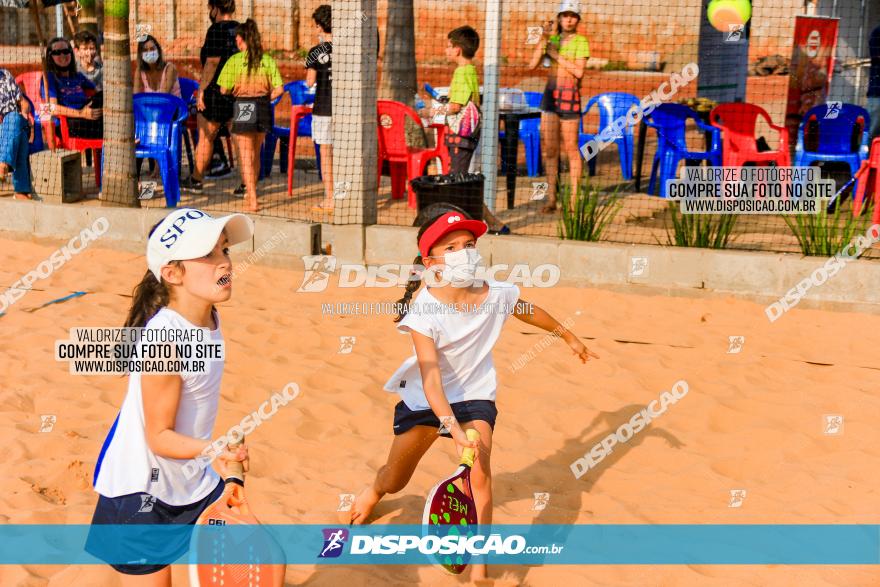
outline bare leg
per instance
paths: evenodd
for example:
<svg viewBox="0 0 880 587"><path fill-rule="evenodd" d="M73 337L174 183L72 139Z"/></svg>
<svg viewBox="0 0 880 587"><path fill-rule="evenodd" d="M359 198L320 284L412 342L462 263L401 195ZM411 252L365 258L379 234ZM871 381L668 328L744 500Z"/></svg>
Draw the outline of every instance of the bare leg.
<svg viewBox="0 0 880 587"><path fill-rule="evenodd" d="M480 433L478 454L471 472L471 484L473 491L473 495L477 510L478 523L482 526L489 526L492 522L493 501L490 460L492 445L492 429L487 422L479 420L461 424L464 429L474 428ZM487 575L487 564L473 564L471 571L471 581L485 579Z"/></svg>
<svg viewBox="0 0 880 587"><path fill-rule="evenodd" d="M195 165L196 169L191 174L194 179L201 181L210 163L213 153L213 143L221 125L215 122L209 121L200 114L197 118L199 130L199 142L196 148L195 159Z"/></svg>
<svg viewBox="0 0 880 587"><path fill-rule="evenodd" d="M130 575L117 572L117 574L120 578L121 582L124 587L171 587L171 567L167 566L157 572L145 575Z"/></svg>
<svg viewBox="0 0 880 587"><path fill-rule="evenodd" d="M548 202L543 209L544 212L551 212L556 209L557 195L557 181L559 166L560 119L558 115L544 112L541 118L541 144L548 187L547 192Z"/></svg>
<svg viewBox="0 0 880 587"><path fill-rule="evenodd" d="M571 189L570 193L569 208L573 213L577 200L578 192L583 166L582 158L578 146L579 119L561 121L561 130L563 147L568 157L569 163L569 172Z"/></svg>
<svg viewBox="0 0 880 587"><path fill-rule="evenodd" d="M321 158L321 172L323 181L325 196L324 200L321 204L323 208L332 208L334 204L333 160L333 153L332 144L323 144L319 146Z"/></svg>
<svg viewBox="0 0 880 587"><path fill-rule="evenodd" d="M245 203L244 209L248 211L257 211L256 190L256 171L254 163L254 135L258 135L258 133L240 133L234 135L240 156L239 159L241 161L240 170L243 182L246 188Z"/></svg>
<svg viewBox="0 0 880 587"><path fill-rule="evenodd" d="M416 426L403 434L395 436L385 465L380 468L372 485L364 489L356 499L351 512L351 524L359 525L365 523L374 507L383 496L388 493L395 493L403 489L410 479L419 461L438 436L437 429L427 426Z"/></svg>

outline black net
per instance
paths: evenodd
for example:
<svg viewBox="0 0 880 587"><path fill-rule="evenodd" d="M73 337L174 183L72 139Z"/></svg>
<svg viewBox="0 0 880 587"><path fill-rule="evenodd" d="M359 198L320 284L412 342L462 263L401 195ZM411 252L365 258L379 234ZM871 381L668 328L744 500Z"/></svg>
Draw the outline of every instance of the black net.
<svg viewBox="0 0 880 587"><path fill-rule="evenodd" d="M669 2L477 2L461 0L337 1L213 0L209 2L68 2L52 6L0 0L1 61L25 94L20 111L37 131L26 138L31 180L0 185L7 192L32 192L47 200L103 199L149 207L187 206L333 224L413 225L426 208L447 202L485 220L493 232L568 239L823 253L815 239L844 243L870 225L880 148L869 158L870 141L880 120L880 8L869 0L802 1L684 0ZM771 213L682 214L684 204L670 195L667 182L692 166L816 166L822 178L832 178L834 201L811 216ZM21 165L19 138L29 127L5 122L2 129L4 163ZM129 56L122 55L126 38L112 27L127 27ZM137 161L130 164L126 149L135 149Z"/></svg>

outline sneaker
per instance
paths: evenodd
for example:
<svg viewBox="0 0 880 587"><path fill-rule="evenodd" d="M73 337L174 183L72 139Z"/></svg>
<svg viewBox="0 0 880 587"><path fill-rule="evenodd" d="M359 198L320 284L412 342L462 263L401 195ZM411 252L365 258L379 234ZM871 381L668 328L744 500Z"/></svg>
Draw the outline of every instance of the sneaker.
<svg viewBox="0 0 880 587"><path fill-rule="evenodd" d="M228 164L222 163L220 165L213 167L205 176L212 179L218 179L228 177L232 173L231 169Z"/></svg>
<svg viewBox="0 0 880 587"><path fill-rule="evenodd" d="M503 225L500 229L490 230L488 232L493 235L506 235L510 234L511 231L507 225Z"/></svg>
<svg viewBox="0 0 880 587"><path fill-rule="evenodd" d="M202 181L197 180L190 176L184 180L180 182L180 187L182 190L197 193L202 193L203 189L203 185Z"/></svg>
<svg viewBox="0 0 880 587"><path fill-rule="evenodd" d="M240 198L244 198L244 197L246 193L246 186L242 183L232 192L233 196Z"/></svg>

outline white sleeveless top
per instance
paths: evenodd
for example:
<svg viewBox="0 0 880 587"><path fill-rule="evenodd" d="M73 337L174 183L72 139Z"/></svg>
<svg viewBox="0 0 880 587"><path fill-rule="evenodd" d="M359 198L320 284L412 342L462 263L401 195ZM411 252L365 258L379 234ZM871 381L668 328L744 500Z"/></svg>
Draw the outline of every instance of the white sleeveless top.
<svg viewBox="0 0 880 587"><path fill-rule="evenodd" d="M174 459L158 456L150 450L145 437L145 426L140 373L132 373L129 377L128 390L120 411L104 443L96 465L94 483L95 491L106 497L115 497L141 492L147 493L168 504L178 506L192 504L204 498L216 487L220 478L210 465L201 468L189 479L185 473L184 466L189 463L192 471L191 459ZM177 433L210 441L217 412L224 361L207 361L205 373L183 373L181 394L174 429ZM161 309L145 326L149 329L164 329L168 328L188 330L198 328L176 312L166 307ZM213 312L216 328L209 333L210 341L218 344L223 341L218 313Z"/></svg>
<svg viewBox="0 0 880 587"><path fill-rule="evenodd" d="M492 352L504 324L514 311L520 292L518 287L513 283L489 281L489 292L484 302L476 308L464 308L460 312L454 307L445 305L432 295L428 286L422 289L397 327L400 333L418 332L434 340L439 356L439 367L443 390L450 404L470 400L496 400L497 381ZM410 358L406 359L384 386L385 391L398 393L410 411L431 409L424 391L417 357L414 353Z"/></svg>

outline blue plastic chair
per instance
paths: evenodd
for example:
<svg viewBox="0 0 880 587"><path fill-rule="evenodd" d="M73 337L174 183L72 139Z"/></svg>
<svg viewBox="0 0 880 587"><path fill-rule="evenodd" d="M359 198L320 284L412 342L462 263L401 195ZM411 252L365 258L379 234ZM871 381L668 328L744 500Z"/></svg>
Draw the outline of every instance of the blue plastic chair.
<svg viewBox="0 0 880 587"><path fill-rule="evenodd" d="M640 101L636 96L622 92L610 92L596 95L591 98L582 113L582 117L586 115L594 105L598 106L600 119L598 129L595 134L583 132L583 118L581 118L581 130L579 134L579 148L582 149L585 144L597 137L616 120L620 118L625 119L626 115L634 108L640 108ZM618 149L623 180L629 180L633 179L634 125L626 124L621 131L614 136L614 142ZM597 157L592 157L588 162L590 176L596 175Z"/></svg>
<svg viewBox="0 0 880 587"><path fill-rule="evenodd" d="M807 166L816 161L841 162L848 164L853 175L857 172L862 162L869 157L869 137L871 126L870 116L867 110L855 104L842 103L840 110L830 108L828 104L817 105L806 112L799 127L795 156L795 166ZM807 151L804 145L805 129L812 119L818 124L818 151ZM854 150L852 143L855 129L861 123L861 138L858 148ZM858 179L854 184L852 192L854 195L858 187Z"/></svg>
<svg viewBox="0 0 880 587"><path fill-rule="evenodd" d="M151 158L156 160L160 170L167 207L175 207L180 199L179 176L179 163L181 155L182 125L189 115L186 103L181 99L169 94L155 93L141 93L133 95L133 110L135 121L135 136L138 142L135 147L136 158Z"/></svg>
<svg viewBox="0 0 880 587"><path fill-rule="evenodd" d="M272 101L272 129L266 135L261 151L261 164L260 175L261 179L270 175L274 159L276 144L280 142L279 168L282 173L287 173L287 153L290 131L288 127L280 126L275 124L275 109L282 99L283 95ZM284 90L290 96L291 105L302 105L314 103L315 93L310 93L305 81L298 80L284 84ZM312 137L311 114L301 119L297 131L298 137ZM321 178L320 155L318 145L315 145L316 163L320 180Z"/></svg>
<svg viewBox="0 0 880 587"><path fill-rule="evenodd" d="M519 128L519 137L525 148L526 164L528 177L534 177L540 175L542 169L540 139L540 118L535 119L525 119L521 120ZM525 99L529 107L539 107L543 96L542 92L524 92ZM505 136L505 131L499 130L499 140L503 140ZM502 161L505 161L505 154L502 148ZM431 86L425 83L426 89Z"/></svg>
<svg viewBox="0 0 880 587"><path fill-rule="evenodd" d="M667 180L675 179L678 165L682 160L705 160L714 166L722 166L721 134L719 129L704 123L696 112L687 106L676 104L660 104L645 121L646 125L656 130L658 137L658 146L653 161L648 193L653 195L658 179L660 183L660 197L665 198L667 194L666 185ZM689 151L686 142L686 127L688 119L693 119L700 130L711 133L711 147L709 151Z"/></svg>
<svg viewBox="0 0 880 587"><path fill-rule="evenodd" d="M190 170L194 170L193 145L197 140L197 128L196 115L194 114L188 118L183 137ZM181 97L188 107L194 109L196 102L196 93L199 88L199 82L189 78L179 77L179 84L181 93ZM196 135L191 137L192 133Z"/></svg>

